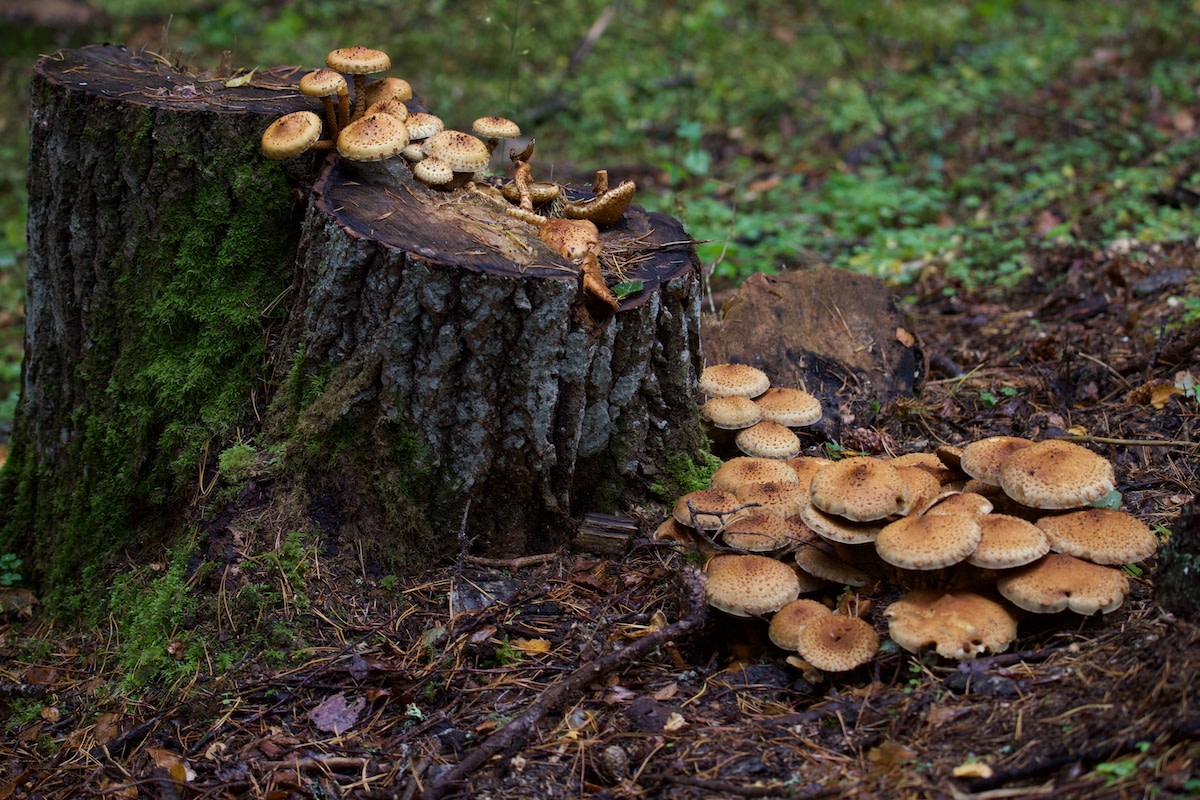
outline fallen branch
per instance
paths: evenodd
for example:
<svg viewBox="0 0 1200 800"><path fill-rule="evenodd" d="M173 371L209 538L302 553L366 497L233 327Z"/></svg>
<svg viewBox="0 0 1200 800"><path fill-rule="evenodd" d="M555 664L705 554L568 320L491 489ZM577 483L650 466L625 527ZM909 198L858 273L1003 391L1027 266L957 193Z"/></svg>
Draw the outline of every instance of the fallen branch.
<svg viewBox="0 0 1200 800"><path fill-rule="evenodd" d="M528 740L538 723L554 708L563 704L568 695L600 677L623 668L656 649L671 643L701 628L705 622L707 609L702 580L698 571L691 569L684 573L684 595L687 616L680 620L650 633L617 650L580 667L541 693L537 699L518 716L491 735L457 764L427 784L421 796L425 800L437 800L495 755L502 753L514 753Z"/></svg>

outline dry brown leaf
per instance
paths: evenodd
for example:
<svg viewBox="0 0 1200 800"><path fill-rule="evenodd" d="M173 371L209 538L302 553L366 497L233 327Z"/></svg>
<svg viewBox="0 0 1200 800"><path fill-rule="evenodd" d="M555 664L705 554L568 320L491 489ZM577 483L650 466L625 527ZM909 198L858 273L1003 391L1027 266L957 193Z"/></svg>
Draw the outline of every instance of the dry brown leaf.
<svg viewBox="0 0 1200 800"><path fill-rule="evenodd" d="M511 646L522 652L530 654L541 654L548 653L551 648L551 642L545 639L540 638L532 639L525 639L519 638L511 641Z"/></svg>
<svg viewBox="0 0 1200 800"><path fill-rule="evenodd" d="M986 763L980 762L969 762L956 766L953 770L953 774L955 778L972 779L987 779L993 775L993 771Z"/></svg>
<svg viewBox="0 0 1200 800"><path fill-rule="evenodd" d="M917 752L896 740L886 740L878 746L871 748L868 753L868 759L874 764L884 769L891 769L901 765L917 756Z"/></svg>
<svg viewBox="0 0 1200 800"><path fill-rule="evenodd" d="M330 696L308 712L308 717L319 730L339 735L355 725L360 714L367 705L366 698L361 696L352 702L347 701L344 693L339 693Z"/></svg>

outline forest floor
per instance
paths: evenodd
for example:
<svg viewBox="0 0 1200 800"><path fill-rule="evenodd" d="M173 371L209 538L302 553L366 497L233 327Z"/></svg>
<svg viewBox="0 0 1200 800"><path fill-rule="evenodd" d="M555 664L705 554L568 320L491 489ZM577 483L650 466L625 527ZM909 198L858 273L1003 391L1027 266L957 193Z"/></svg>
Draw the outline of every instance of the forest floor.
<svg viewBox="0 0 1200 800"><path fill-rule="evenodd" d="M188 592L208 597L209 614L181 611L178 637L207 642L193 669L172 683L125 693L131 673L119 629L64 629L30 609L9 611L0 626L0 700L9 722L0 743L0 797L391 797L558 798L855 797L859 798L1200 797L1200 713L1193 690L1200 670L1200 626L1164 612L1154 599L1155 560L1129 570L1132 595L1111 614L1087 618L1066 614L1026 617L1010 651L959 664L889 648L882 611L895 592L880 583L848 596L831 586L827 602L855 602L886 643L872 663L847 673L806 676L765 639L762 622L743 623L714 612L684 636L668 636L700 620L682 577L695 558L649 536L667 508L649 503L637 509L641 532L621 558L571 552L493 566L465 557L452 567L410 579L376 575L348 541L295 550L272 520L213 528L199 546L222 567L186 573ZM931 359L932 371L919 396L880 409L872 420L843 418L843 446L873 453L922 451L998 433L1041 438L1075 433L1113 461L1126 507L1166 538L1197 489L1197 399L1184 374L1197 375L1196 327L1164 327L1168 305L1199 255L1192 245L1103 252L1051 247L1030 278L1015 290L963 291L931 279L914 287L904 309ZM465 761L482 746L495 755L476 767ZM810 441L806 452L827 455L827 442Z"/></svg>

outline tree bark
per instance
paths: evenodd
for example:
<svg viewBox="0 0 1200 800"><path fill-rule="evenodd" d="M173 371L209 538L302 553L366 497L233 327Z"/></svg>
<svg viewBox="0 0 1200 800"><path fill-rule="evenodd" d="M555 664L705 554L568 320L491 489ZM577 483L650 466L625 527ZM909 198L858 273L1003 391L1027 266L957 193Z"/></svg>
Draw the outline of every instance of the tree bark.
<svg viewBox="0 0 1200 800"><path fill-rule="evenodd" d="M699 364L698 266L687 236L675 220L635 209L602 236L610 267L644 280L644 288L609 315L593 313L581 296L578 271L490 201L463 192L435 193L402 177L394 184L352 172L332 153L272 163L258 153L258 137L274 117L318 104L294 91L302 70L278 67L236 88L106 45L56 53L39 61L33 77L26 363L8 463L0 478L0 550L23 553L41 581L77 585L80 572L102 568L115 553L178 533L201 516L236 513L238 484L257 486L259 501L301 503L312 525L377 545L378 554L417 568L453 551L465 509L466 537L485 555L517 555L564 542L572 516L613 507L623 492L654 476L667 457L696 454L700 439L692 393ZM255 454L234 473L231 447Z"/></svg>

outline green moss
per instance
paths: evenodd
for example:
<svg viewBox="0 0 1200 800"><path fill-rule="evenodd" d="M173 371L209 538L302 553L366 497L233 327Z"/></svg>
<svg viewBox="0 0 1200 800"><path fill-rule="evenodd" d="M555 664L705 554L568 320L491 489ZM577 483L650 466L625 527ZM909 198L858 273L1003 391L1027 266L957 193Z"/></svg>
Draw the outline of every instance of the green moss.
<svg viewBox="0 0 1200 800"><path fill-rule="evenodd" d="M667 456L661 468L660 478L652 484L651 489L655 494L663 498L672 500L689 492L708 488L713 474L721 465L721 460L706 448L700 451L695 458L688 454L678 454Z"/></svg>

